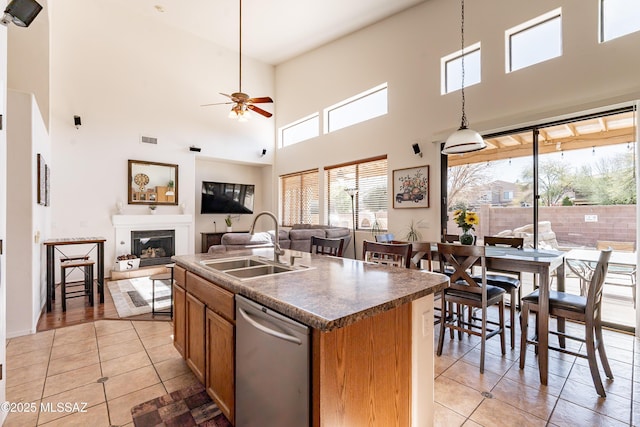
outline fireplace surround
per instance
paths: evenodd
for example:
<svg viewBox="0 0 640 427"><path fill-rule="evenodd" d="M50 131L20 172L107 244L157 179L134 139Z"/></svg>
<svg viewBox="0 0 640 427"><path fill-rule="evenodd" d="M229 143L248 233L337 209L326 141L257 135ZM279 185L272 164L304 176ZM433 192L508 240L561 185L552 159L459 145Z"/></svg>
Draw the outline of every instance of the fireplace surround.
<svg viewBox="0 0 640 427"><path fill-rule="evenodd" d="M112 221L115 231L115 256L130 254L133 247L131 232L136 231L171 230L174 231L174 254L179 255L194 254L194 246L193 217L189 214L150 215L146 214L140 214L138 215L112 215Z"/></svg>

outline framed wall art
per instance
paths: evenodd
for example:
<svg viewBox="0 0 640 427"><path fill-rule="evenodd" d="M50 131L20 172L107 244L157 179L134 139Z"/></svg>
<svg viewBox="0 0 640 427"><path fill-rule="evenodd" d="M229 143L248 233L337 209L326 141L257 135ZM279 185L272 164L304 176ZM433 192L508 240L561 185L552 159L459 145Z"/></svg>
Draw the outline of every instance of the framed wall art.
<svg viewBox="0 0 640 427"><path fill-rule="evenodd" d="M44 201L45 201L44 205L46 206L50 206L50 178L51 180L50 173L50 168L49 166L45 164L45 194Z"/></svg>
<svg viewBox="0 0 640 427"><path fill-rule="evenodd" d="M430 208L430 190L429 165L395 170L393 172L393 207L397 209L410 208Z"/></svg>
<svg viewBox="0 0 640 427"><path fill-rule="evenodd" d="M37 203L41 205L46 205L46 163L43 156L38 153L37 156Z"/></svg>

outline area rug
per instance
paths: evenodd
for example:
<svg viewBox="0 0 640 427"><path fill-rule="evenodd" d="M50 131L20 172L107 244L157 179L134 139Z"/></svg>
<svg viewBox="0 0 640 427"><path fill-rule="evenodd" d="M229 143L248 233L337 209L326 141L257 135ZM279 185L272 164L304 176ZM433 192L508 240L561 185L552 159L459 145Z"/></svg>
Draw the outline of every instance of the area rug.
<svg viewBox="0 0 640 427"><path fill-rule="evenodd" d="M107 286L111 295L118 314L120 318L149 313L152 311L152 281L147 277L140 277L108 282ZM155 303L156 311L160 311L169 308L171 303L171 294L168 281L163 281L155 280Z"/></svg>
<svg viewBox="0 0 640 427"><path fill-rule="evenodd" d="M131 410L134 426L139 427L159 426L184 427L198 426L207 427L232 427L231 423L225 417L217 406L208 396L203 385L199 383L157 398L135 406Z"/></svg>

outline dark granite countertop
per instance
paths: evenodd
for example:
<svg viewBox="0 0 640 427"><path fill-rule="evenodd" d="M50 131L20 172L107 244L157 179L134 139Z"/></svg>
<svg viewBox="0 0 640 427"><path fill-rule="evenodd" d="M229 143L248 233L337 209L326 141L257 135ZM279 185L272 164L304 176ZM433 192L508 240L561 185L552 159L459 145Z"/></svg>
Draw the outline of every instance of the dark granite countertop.
<svg viewBox="0 0 640 427"><path fill-rule="evenodd" d="M172 257L176 264L230 291L244 296L313 328L325 331L339 328L439 291L447 286L449 280L445 275L417 270L382 266L344 258L337 258L287 250L280 260L288 263L292 253L303 256L295 260L295 265L311 267L306 269L245 280L240 280L204 265L201 261L251 255L260 256L273 261L273 248L246 249L210 254L185 255Z"/></svg>

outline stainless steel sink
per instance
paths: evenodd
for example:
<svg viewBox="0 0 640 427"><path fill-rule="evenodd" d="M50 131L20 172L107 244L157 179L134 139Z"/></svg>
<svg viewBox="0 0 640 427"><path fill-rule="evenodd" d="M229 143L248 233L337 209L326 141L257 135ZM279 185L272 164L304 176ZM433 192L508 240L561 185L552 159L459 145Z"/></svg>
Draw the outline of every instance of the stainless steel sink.
<svg viewBox="0 0 640 427"><path fill-rule="evenodd" d="M267 265L267 263L263 261L258 260L254 258L238 258L234 259L225 259L208 261L202 262L205 266L221 271L250 267Z"/></svg>
<svg viewBox="0 0 640 427"><path fill-rule="evenodd" d="M245 280L277 274L285 273L308 270L308 266L292 266L279 264L263 259L259 259L255 256L243 257L213 260L207 260L201 262L204 266L241 280Z"/></svg>
<svg viewBox="0 0 640 427"><path fill-rule="evenodd" d="M270 275L287 272L296 271L296 270L284 266L266 265L261 266L250 267L231 270L225 271L225 273L235 277L243 279L263 276Z"/></svg>

